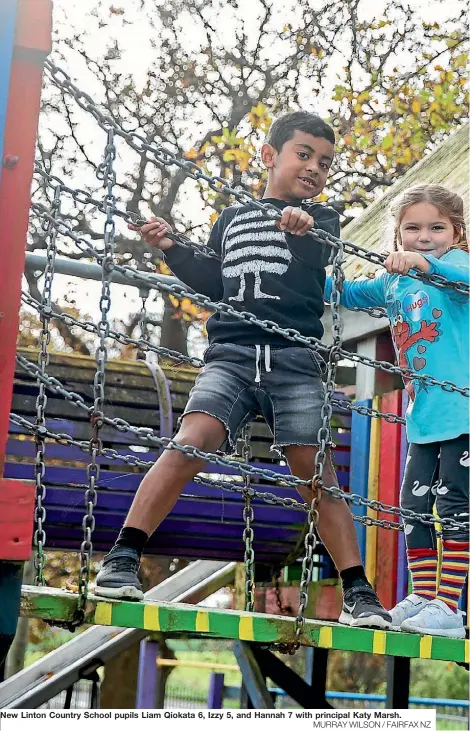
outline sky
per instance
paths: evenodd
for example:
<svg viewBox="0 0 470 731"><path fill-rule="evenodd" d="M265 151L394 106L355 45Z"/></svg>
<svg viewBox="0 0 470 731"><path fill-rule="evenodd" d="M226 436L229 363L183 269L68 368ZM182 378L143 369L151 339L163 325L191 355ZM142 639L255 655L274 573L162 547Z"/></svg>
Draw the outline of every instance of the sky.
<svg viewBox="0 0 470 731"><path fill-rule="evenodd" d="M143 84L154 50L151 46L149 28L144 14L137 10L141 0L53 0L55 33L74 33L87 39L87 52L93 58L100 59L104 47L110 38L117 37L123 52L120 61L116 62L116 70L127 74L131 69L137 88ZM85 282L56 274L54 296L62 298L66 293L75 295L81 311L97 319L97 305L100 294L100 284L96 282ZM89 70L73 46L65 50L64 67L78 85L99 101L102 86ZM111 316L127 320L127 313L140 307L135 288L113 285L112 290L112 303ZM104 134L89 115L78 112L78 119L87 139L88 148L96 158L100 156L104 145ZM314 100L315 110L321 114L326 113L328 98L345 59L339 55L331 69L330 77L325 79L323 96ZM427 16L439 22L448 12L441 0L412 0L410 4L415 8L425 10ZM195 223L203 223L208 214L201 212L199 195L190 187L196 184L188 181L188 191L185 210ZM239 0L248 35L250 26L260 11L260 4L255 0ZM360 5L365 19L381 16L386 0L362 1ZM185 46L197 48L201 39L188 19L182 26ZM218 20L218 28L226 42L233 40L233 25L226 10L222 23L220 14L214 13ZM288 0L275 0L285 24L293 19L291 4ZM47 126L52 125L56 128L64 122L56 115L41 119L41 133L47 140ZM72 179L67 181L71 186L86 187L88 181L78 168ZM196 339L189 343L190 354L200 355L205 343L195 333ZM99 5L107 24L99 28L92 12ZM161 301L148 306L153 318L161 315ZM324 4L324 0L312 0L312 7L320 9ZM117 219L117 231L127 231L125 223ZM121 163L126 160L125 144L119 143L122 157ZM390 63L406 64L406 58L390 59ZM110 8L117 10L113 15L108 12ZM148 4L156 0L142 0ZM218 0L213 0L216 11ZM124 14L119 13L121 8L125 10Z"/></svg>

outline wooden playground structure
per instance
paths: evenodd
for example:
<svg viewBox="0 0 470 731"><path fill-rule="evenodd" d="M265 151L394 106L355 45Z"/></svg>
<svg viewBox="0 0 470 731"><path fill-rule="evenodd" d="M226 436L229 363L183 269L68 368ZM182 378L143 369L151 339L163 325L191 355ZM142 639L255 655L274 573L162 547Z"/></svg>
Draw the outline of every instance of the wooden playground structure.
<svg viewBox="0 0 470 731"><path fill-rule="evenodd" d="M280 576L280 588L300 584L307 518L287 469L269 450L269 432L260 420L252 425L250 466L254 468L248 483L235 464L212 463L203 479L189 483L171 514L151 539L148 550L151 554L190 559L193 563L147 593L144 602L104 601L85 591L80 622L76 622L78 593L41 586L22 586L23 563L30 558L38 508L37 487L41 487L47 550L79 550L83 535L83 498L91 452L79 445L90 438L90 411L94 397L95 358L73 354L49 353L47 361L47 403L41 439L45 442L45 471L37 477L38 431L31 428L36 418L38 386L45 371L37 366L38 350L16 350L36 134L44 62L50 50L51 0L10 0L0 12L9 24L0 52L10 59L9 75L0 77L0 250L0 320L2 336L0 426L0 590L4 609L0 618L0 660L4 659L14 636L19 614L52 622L94 625L62 647L0 685L0 707L34 708L88 674L127 647L141 643L141 670L138 691L139 707L158 708L158 636L189 636L233 640L246 694L246 707L274 708L266 678L270 678L304 708L330 708L325 692L328 651L337 649L382 655L387 664L387 708L407 708L411 658L470 663L470 642L465 640L348 627L335 623L341 607L341 594L333 565L320 542L315 548L300 644L314 648L310 684L296 674L272 652L281 645L292 643L296 636L296 618L242 610L242 605L230 610L198 608L199 601L235 581L236 563L247 563L244 509L247 505L243 485L272 497L265 502L253 498L252 549L257 565L251 581L273 582L273 576ZM407 398L396 375L357 364L357 368L339 367L331 423L336 444L334 459L341 489L360 498L351 503L366 572L384 605L389 608L408 594L408 575L403 531L397 513L379 509L385 505L397 506L407 447L403 418ZM198 369L163 359L151 368L144 360L106 362L106 418L125 421L158 437L143 443L136 431L120 430L105 422L100 431L98 498L93 511L93 549L109 551L141 480L145 462L153 462L172 435ZM468 184L459 163L449 165L449 159L464 161L469 137L462 128L404 177L398 188L419 180L449 182L456 191ZM343 342L353 351L381 361L394 360L387 318L371 319L364 313L346 313ZM379 247L377 215L398 191L396 187L344 231L344 235L371 249ZM395 420L371 418L348 408L354 384L354 406L398 416ZM359 270L357 257L348 257L345 274L370 272L369 264ZM25 19L36 13L35 35Z"/></svg>

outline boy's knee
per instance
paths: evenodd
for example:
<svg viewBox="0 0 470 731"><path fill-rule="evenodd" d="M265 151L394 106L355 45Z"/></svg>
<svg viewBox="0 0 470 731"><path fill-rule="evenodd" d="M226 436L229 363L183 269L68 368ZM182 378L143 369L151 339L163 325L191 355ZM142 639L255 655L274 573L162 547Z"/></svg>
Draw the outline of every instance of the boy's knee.
<svg viewBox="0 0 470 731"><path fill-rule="evenodd" d="M201 413L192 413L184 417L180 428L174 439L175 443L181 446L192 446L205 452L212 451L219 449L224 440L226 435L224 425L212 416Z"/></svg>

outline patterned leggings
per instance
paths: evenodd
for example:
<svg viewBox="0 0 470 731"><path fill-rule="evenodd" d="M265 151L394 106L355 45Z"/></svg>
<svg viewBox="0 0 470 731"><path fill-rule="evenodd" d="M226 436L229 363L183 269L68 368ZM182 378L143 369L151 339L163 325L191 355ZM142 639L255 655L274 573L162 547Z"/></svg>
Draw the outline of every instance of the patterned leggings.
<svg viewBox="0 0 470 731"><path fill-rule="evenodd" d="M400 501L401 507L412 510L417 513L432 513L435 504L439 518L452 518L460 522L469 522L469 472L470 458L469 435L465 434L451 440L426 444L410 444L408 452L404 477L401 490ZM407 549L424 548L436 548L436 533L433 525L407 519L404 524ZM448 540L469 541L469 530L446 528L443 532L443 537Z"/></svg>

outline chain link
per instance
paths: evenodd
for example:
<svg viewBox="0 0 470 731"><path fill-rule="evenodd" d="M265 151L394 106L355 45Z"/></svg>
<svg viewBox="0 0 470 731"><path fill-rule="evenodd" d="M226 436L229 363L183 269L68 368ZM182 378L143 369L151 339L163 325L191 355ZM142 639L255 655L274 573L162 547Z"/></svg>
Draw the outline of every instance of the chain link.
<svg viewBox="0 0 470 731"><path fill-rule="evenodd" d="M330 427L332 411L332 400L336 386L336 371L339 358L338 354L342 344L342 325L339 313L339 303L343 277L342 271L343 251L341 243L334 253L332 264L332 288L330 300L332 319L333 345L330 350L327 365L327 375L321 412L322 424L318 432L317 438L319 446L315 456L315 472L311 483L312 499L308 516L308 528L305 538L305 555L302 562L298 611L295 621L295 634L293 642L278 645L279 652L292 655L300 648L300 641L305 625L305 612L308 601L308 592L313 570L314 554L317 544L317 531L319 518L318 505L321 498L321 491L324 486L323 478L328 448L331 441Z"/></svg>
<svg viewBox="0 0 470 731"><path fill-rule="evenodd" d="M100 430L103 424L104 406L105 365L107 360L107 351L106 340L109 334L109 324L108 317L111 304L110 288L111 274L114 266L115 232L115 223L113 213L115 202L114 188L116 181L116 174L114 170L114 162L116 158L116 150L114 142L114 130L110 127L107 131L107 142L102 163L97 168L97 178L101 180L106 191L105 202L106 220L104 226L104 257L102 263L102 285L99 305L101 316L98 326L99 341L95 356L96 360L96 369L93 386L94 402L90 417L92 432L90 443L90 462L87 467L87 475L88 485L85 494L85 503L86 511L82 522L83 536L80 553L81 564L78 583L80 610L84 611L87 599L93 548L92 537L95 527L94 509L97 503L97 484L99 480L100 467L97 458L102 452L102 442L100 438Z"/></svg>
<svg viewBox="0 0 470 731"><path fill-rule="evenodd" d="M105 212L104 202L95 198L83 189L69 187L58 176L49 174L41 165L36 164L34 172L38 174L53 188L57 183L61 185L62 191L68 193L77 203L94 205L98 210ZM198 257L213 258L221 261L221 257L209 247L193 241L183 234L168 232L167 237L171 239L182 248L193 250ZM440 275L431 275L420 272L409 272L408 276L417 279L428 279L437 286L452 286L462 293L468 293L468 285L464 282L451 282ZM386 257L381 254L370 252L350 242L344 242L344 250L378 265L383 265ZM115 205L113 213L132 225L141 226L147 223L146 219L141 218L139 214L131 211L123 211ZM368 308L354 307L350 311L361 311L376 319L387 317L387 311L383 308ZM257 200L252 197L252 202ZM321 231L316 229L314 233ZM231 194L235 195L236 190Z"/></svg>
<svg viewBox="0 0 470 731"><path fill-rule="evenodd" d="M74 201L83 205L89 204L94 206L103 213L106 213L106 204L102 200L98 199L83 189L70 187L56 175L48 173L40 164L36 163L34 172L42 177L48 185L54 187L56 183L61 183L62 191L71 196ZM220 260L220 256L214 251L205 245L192 241L182 233L174 233L168 232L167 237L175 241L180 247L194 250L197 257L210 258ZM136 226L141 226L148 222L135 212L120 209L117 205L113 205L113 214L120 217L127 223Z"/></svg>
<svg viewBox="0 0 470 731"><path fill-rule="evenodd" d="M139 317L139 322L140 336L139 341L145 342L149 343L148 320L148 316L146 306L149 295L149 290L141 288L139 291L139 295L141 299L141 309ZM138 347L137 352L137 360L146 360L146 351L145 349Z"/></svg>
<svg viewBox="0 0 470 731"><path fill-rule="evenodd" d="M46 385L43 379L37 379L38 391L36 403L35 462L34 470L36 495L34 517L36 529L34 533L33 543L36 548L34 562L36 572L35 581L37 585L46 585L44 570L46 559L44 551L46 536L44 525L46 518L46 509L44 505L46 494L46 488L44 484L45 468L44 458L45 454L45 441L43 433L45 428L45 414L47 403ZM49 362L50 324L52 301L52 288L54 273L54 266L57 249L58 230L51 221L42 223L46 234L47 245L46 252L46 265L44 271L44 281L41 299L41 307L40 318L41 322L40 347L38 354L38 365L41 376L46 377L46 369ZM56 184L51 210L52 221L60 215L61 197L61 186Z"/></svg>
<svg viewBox="0 0 470 731"><path fill-rule="evenodd" d="M196 368L200 368L204 366L203 360L193 356L186 356L178 352L159 345L155 345L147 340L140 338L136 339L115 330L109 327L109 337L123 345L130 345L143 352L154 352L158 355L190 365ZM61 321L70 326L75 326L80 328L89 333L98 334L98 326L92 322L88 322L79 320L68 313L60 313L53 310L52 318ZM25 304L41 312L42 307L40 303L32 297L29 293L23 292L22 299Z"/></svg>
<svg viewBox="0 0 470 731"><path fill-rule="evenodd" d="M244 499L243 519L245 525L243 533L243 539L245 547L244 557L245 573L245 610L253 613L255 606L255 556L253 548L254 533L252 526L254 519L254 511L252 505L251 476L248 472L244 477L243 495ZM241 454L244 462L248 464L252 458L251 439L251 425L246 425L243 430L241 440L242 445Z"/></svg>

